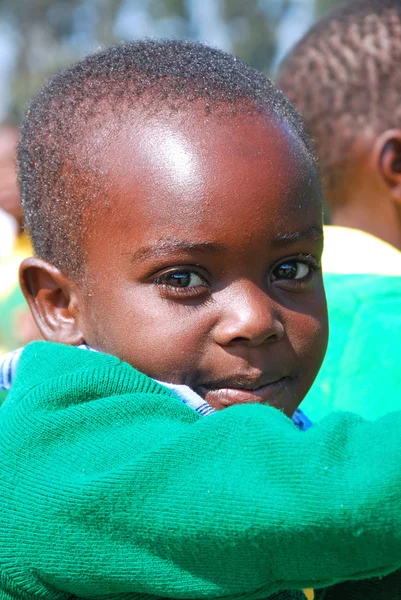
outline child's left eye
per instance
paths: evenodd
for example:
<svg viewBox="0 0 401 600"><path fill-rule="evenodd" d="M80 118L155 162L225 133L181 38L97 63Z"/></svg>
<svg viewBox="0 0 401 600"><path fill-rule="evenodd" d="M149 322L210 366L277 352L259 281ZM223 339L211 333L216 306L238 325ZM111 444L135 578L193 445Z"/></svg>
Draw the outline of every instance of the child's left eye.
<svg viewBox="0 0 401 600"><path fill-rule="evenodd" d="M299 280L306 279L311 273L315 267L313 264L303 261L292 259L283 262L276 267L275 268L272 273L272 281L281 280Z"/></svg>

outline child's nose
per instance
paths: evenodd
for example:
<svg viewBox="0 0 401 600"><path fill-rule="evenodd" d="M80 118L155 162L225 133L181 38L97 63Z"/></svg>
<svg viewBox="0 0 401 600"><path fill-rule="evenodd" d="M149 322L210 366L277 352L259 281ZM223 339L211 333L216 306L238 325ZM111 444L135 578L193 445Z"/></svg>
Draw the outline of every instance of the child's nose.
<svg viewBox="0 0 401 600"><path fill-rule="evenodd" d="M272 342L279 341L285 334L284 326L278 315L277 307L268 295L258 286L249 283L240 286L243 289L230 292L230 298L225 297L221 319L215 330L215 341L221 345L245 344L249 346L258 346L268 341Z"/></svg>

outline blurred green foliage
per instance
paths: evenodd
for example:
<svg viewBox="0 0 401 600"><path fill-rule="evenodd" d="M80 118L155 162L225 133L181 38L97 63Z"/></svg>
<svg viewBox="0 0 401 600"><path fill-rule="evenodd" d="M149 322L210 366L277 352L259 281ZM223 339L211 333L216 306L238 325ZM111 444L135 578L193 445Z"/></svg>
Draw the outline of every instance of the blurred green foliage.
<svg viewBox="0 0 401 600"><path fill-rule="evenodd" d="M143 36L143 19L145 14L147 26L145 34L157 37L184 37L209 41L207 22L201 30L196 27L197 9L194 3L208 4L207 0L0 0L0 25L6 24L11 34L15 61L7 83L10 87L9 120L18 122L29 98L34 94L46 78L64 66L78 59L86 53L118 41L122 37L137 38ZM227 41L226 48L258 69L269 72L277 47L277 30L291 8L303 2L312 8L313 16L320 15L340 0L246 0L210 0L216 3L211 12L214 27L223 30ZM129 14L130 25L124 24L124 31L129 31L130 35L121 36L117 25L128 18L126 8L131 10ZM135 10L142 17L135 20Z"/></svg>
<svg viewBox="0 0 401 600"><path fill-rule="evenodd" d="M316 12L317 16L319 16L323 14L329 10L333 7L344 2L344 0L316 0Z"/></svg>

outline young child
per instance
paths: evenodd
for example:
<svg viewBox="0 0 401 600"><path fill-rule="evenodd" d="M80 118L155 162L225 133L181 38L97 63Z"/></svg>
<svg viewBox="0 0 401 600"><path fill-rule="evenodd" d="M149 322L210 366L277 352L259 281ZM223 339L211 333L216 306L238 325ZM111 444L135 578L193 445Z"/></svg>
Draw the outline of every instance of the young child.
<svg viewBox="0 0 401 600"><path fill-rule="evenodd" d="M0 412L0 598L220 598L302 598L302 588L386 575L401 567L401 413L372 424L350 414L338 414L302 433L289 420L311 385L324 355L327 338L327 317L320 267L322 247L321 196L315 161L298 116L284 96L264 76L222 52L193 43L144 41L120 45L91 56L54 77L41 91L27 112L18 149L23 203L36 254L21 265L21 283L45 342L34 342L21 353L10 393ZM374 580L364 598L377 597L378 580ZM205 406L199 412L191 407L197 400ZM72 347L84 344L97 351Z"/></svg>
<svg viewBox="0 0 401 600"><path fill-rule="evenodd" d="M326 227L323 266L330 319L330 341L323 367L303 407L315 421L335 409L351 409L366 418L374 419L387 413L401 408L401 376L399 360L399 342L401 334L401 147L400 75L401 39L401 3L397 0L354 0L336 8L310 29L282 63L278 76L279 85L294 103L305 120L306 128L314 143L323 177L324 196L328 206L332 225Z"/></svg>

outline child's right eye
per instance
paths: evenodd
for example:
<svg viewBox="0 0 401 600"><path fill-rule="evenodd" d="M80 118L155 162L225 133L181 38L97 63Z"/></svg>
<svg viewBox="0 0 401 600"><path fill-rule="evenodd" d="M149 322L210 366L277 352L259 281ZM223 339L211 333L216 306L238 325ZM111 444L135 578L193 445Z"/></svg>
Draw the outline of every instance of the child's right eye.
<svg viewBox="0 0 401 600"><path fill-rule="evenodd" d="M189 271L175 271L177 272L168 273L162 276L157 279L157 283L162 283L171 286L181 288L185 288L203 285L205 283L201 277L197 273Z"/></svg>
<svg viewBox="0 0 401 600"><path fill-rule="evenodd" d="M182 269L164 273L156 278L154 282L160 289L164 295L174 295L196 296L204 294L209 288L208 284L202 276L197 272L186 269Z"/></svg>

